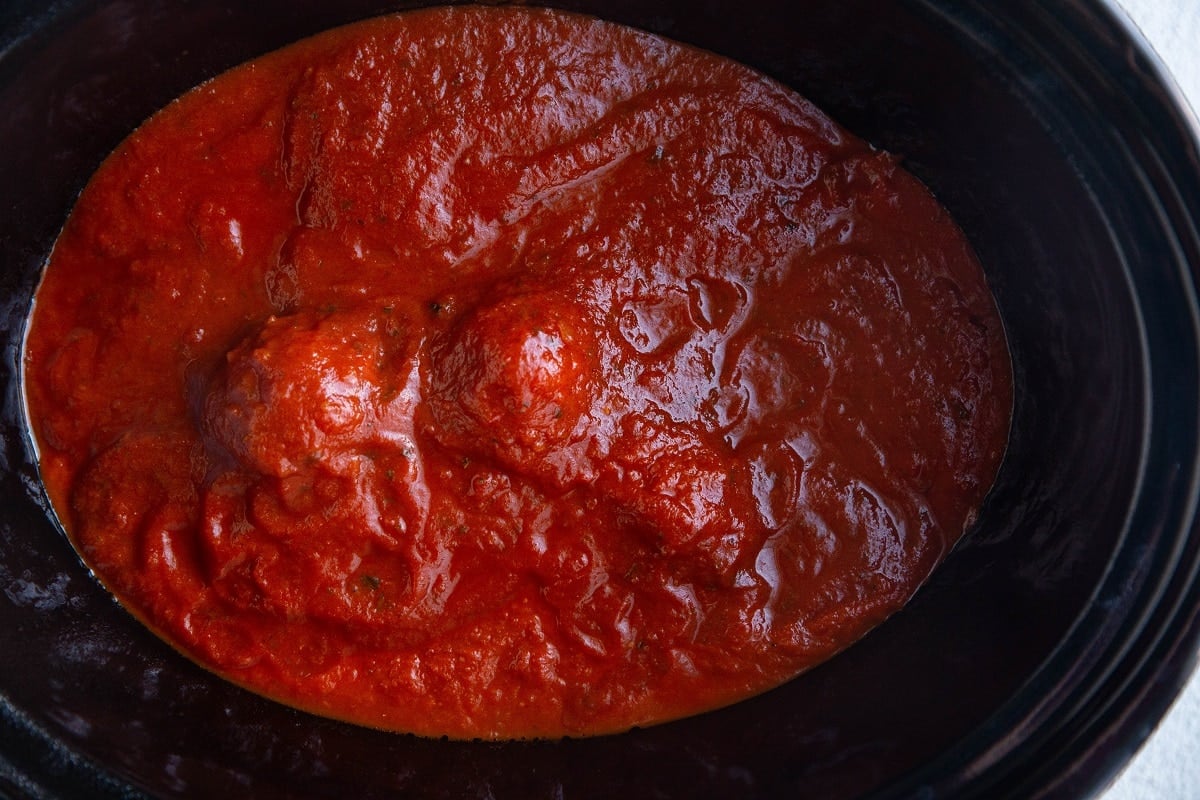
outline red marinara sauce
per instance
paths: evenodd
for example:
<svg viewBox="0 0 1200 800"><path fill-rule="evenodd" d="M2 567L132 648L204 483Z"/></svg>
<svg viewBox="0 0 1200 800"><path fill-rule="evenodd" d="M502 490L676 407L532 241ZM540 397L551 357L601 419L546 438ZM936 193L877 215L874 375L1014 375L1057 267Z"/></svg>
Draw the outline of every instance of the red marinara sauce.
<svg viewBox="0 0 1200 800"><path fill-rule="evenodd" d="M608 733L715 708L775 686L843 648L903 605L971 522L997 471L1008 433L1012 378L1002 327L979 265L952 219L914 178L790 91L741 65L631 29L549 10L455 7L380 18L316 36L231 71L176 100L123 143L89 183L58 241L37 298L25 355L28 406L52 503L83 558L126 607L180 651L236 683L306 710L380 728L454 737L504 738Z"/></svg>

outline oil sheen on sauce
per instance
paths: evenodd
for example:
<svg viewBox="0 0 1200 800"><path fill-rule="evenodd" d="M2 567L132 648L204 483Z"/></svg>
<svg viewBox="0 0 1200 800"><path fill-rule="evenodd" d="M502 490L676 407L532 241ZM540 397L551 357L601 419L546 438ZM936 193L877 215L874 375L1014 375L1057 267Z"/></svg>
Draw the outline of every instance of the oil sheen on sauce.
<svg viewBox="0 0 1200 800"><path fill-rule="evenodd" d="M457 7L380 18L322 34L235 69L185 95L143 125L96 172L60 236L39 291L25 351L27 404L51 501L84 561L131 612L185 655L242 686L306 710L375 727L435 736L505 738L600 734L702 712L772 688L844 648L904 604L971 522L997 471L1008 433L1012 377L1002 327L978 261L948 214L894 159L850 135L798 95L741 65L637 31L558 11Z"/></svg>

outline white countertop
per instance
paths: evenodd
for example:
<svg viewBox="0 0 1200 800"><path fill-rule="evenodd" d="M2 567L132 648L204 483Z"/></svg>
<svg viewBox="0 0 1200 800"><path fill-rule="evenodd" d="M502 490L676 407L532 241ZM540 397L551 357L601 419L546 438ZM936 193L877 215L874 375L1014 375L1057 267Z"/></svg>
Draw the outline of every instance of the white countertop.
<svg viewBox="0 0 1200 800"><path fill-rule="evenodd" d="M1143 748L1108 790L1100 795L1100 800L1200 800L1200 671L1198 671ZM1118 0L1166 65L1195 110L1200 111L1200 0Z"/></svg>

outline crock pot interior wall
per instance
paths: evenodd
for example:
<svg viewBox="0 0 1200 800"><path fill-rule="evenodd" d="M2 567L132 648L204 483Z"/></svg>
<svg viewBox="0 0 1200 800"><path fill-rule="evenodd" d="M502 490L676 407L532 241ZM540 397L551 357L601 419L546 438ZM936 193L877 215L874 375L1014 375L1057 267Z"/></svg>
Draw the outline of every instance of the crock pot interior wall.
<svg viewBox="0 0 1200 800"><path fill-rule="evenodd" d="M1103 174L1105 167L1071 151L1085 134L1058 128L1056 76L989 31L1015 19L1043 25L1034 1L992 4L994 11L963 12L958 3L637 1L556 3L695 43L754 65L799 89L854 132L895 153L947 203L972 240L989 274L1008 327L1018 385L1012 444L998 485L974 530L905 610L834 661L769 694L716 713L615 737L554 743L451 743L376 733L306 716L237 690L178 657L120 610L88 575L46 510L25 433L16 376L23 323L41 265L77 193L100 161L138 122L184 90L227 67L326 27L405 5L366 2L122 2L14 3L2 14L0 166L0 310L5 378L0 528L0 787L18 796L128 796L124 782L156 794L218 796L389 796L397 790L428 797L852 796L884 786L941 757L1008 706L1084 613L1123 544L1142 466L1149 392L1139 311L1119 240L1143 222L1103 205L1123 186L1089 186L1079 173ZM1119 619L1132 601L1117 599L1108 612ZM1128 595L1135 596L1146 576L1131 573Z"/></svg>

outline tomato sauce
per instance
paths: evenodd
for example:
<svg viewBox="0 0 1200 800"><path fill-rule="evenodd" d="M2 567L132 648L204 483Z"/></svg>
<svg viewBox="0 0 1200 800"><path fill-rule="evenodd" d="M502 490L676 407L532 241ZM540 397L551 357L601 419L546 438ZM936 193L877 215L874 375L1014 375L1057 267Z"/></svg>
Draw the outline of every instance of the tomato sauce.
<svg viewBox="0 0 1200 800"><path fill-rule="evenodd" d="M374 727L436 736L501 738L599 734L698 713L774 687L845 647L904 604L975 517L1006 446L1012 387L1003 330L979 263L950 217L914 178L785 87L723 58L611 24L555 11L457 7L380 18L329 32L239 67L187 94L144 124L96 172L61 234L38 294L25 354L27 403L50 499L82 557L122 604L181 652L240 685L304 709Z"/></svg>

